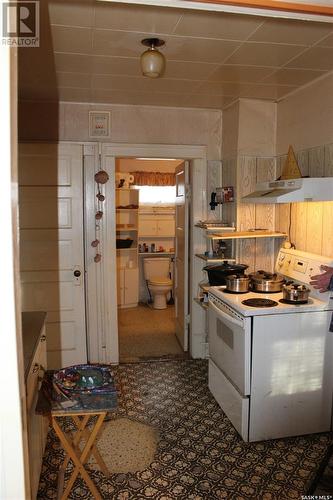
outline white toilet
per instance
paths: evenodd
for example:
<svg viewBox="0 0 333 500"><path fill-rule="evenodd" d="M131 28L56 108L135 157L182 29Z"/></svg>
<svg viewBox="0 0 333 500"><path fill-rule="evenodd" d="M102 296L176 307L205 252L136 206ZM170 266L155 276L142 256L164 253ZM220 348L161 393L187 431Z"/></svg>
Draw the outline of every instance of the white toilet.
<svg viewBox="0 0 333 500"><path fill-rule="evenodd" d="M173 283L169 276L170 270L170 258L164 257L157 257L155 258L144 258L143 262L144 268L144 277L147 282L150 293L153 299L153 309L167 309L167 295L172 289Z"/></svg>

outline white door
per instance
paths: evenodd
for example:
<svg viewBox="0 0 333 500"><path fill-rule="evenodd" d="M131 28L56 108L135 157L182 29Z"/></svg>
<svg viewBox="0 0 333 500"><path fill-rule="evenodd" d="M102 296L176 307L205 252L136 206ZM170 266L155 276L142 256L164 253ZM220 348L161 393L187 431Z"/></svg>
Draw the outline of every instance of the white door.
<svg viewBox="0 0 333 500"><path fill-rule="evenodd" d="M19 198L21 278L22 292L22 307L24 311L47 311L46 333L47 337L48 368L52 369L79 363L87 362L84 287L83 201L83 182L82 178L83 164L82 146L74 144L22 144L19 148L19 172L20 194Z"/></svg>
<svg viewBox="0 0 333 500"><path fill-rule="evenodd" d="M187 198L187 193L189 178L189 166L187 160L176 168L176 241L175 250L175 303L176 325L176 335L184 351L188 351L188 296L189 292L188 275L188 260L189 214Z"/></svg>

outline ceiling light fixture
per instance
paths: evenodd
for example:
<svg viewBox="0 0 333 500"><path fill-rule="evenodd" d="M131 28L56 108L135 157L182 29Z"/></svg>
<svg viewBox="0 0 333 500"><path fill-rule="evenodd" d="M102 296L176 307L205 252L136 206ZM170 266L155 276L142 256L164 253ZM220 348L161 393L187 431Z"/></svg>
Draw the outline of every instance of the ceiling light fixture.
<svg viewBox="0 0 333 500"><path fill-rule="evenodd" d="M164 73L165 67L165 58L163 54L156 49L162 46L166 43L164 41L157 38L148 38L142 40L141 43L150 48L142 53L140 60L142 73L145 76L152 78L156 78L160 77Z"/></svg>

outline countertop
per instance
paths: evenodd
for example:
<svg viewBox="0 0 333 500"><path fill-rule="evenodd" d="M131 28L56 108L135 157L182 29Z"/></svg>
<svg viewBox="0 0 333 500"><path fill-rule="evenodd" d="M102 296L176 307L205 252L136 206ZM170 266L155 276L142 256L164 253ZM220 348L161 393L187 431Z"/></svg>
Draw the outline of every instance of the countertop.
<svg viewBox="0 0 333 500"><path fill-rule="evenodd" d="M40 335L41 330L45 322L46 316L46 312L37 311L35 312L22 312L22 335L23 345L24 365L24 369L25 377L27 376L32 360L34 356Z"/></svg>

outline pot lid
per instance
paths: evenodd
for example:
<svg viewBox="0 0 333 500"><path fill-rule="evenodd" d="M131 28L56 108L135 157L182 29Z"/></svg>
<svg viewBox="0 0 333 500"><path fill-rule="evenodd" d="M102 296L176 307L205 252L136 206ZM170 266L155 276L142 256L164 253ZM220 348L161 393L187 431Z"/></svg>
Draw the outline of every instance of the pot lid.
<svg viewBox="0 0 333 500"><path fill-rule="evenodd" d="M258 270L257 272L250 274L250 278L255 282L260 283L266 283L270 282L275 283L281 283L285 281L283 277L275 273L272 273L261 270Z"/></svg>
<svg viewBox="0 0 333 500"><path fill-rule="evenodd" d="M287 284L283 285L283 289L290 291L292 290L301 291L309 291L310 293L310 289L304 285L302 284L292 283Z"/></svg>
<svg viewBox="0 0 333 500"><path fill-rule="evenodd" d="M246 275L232 274L225 277L226 281L235 280L239 281L242 280L249 280L249 277Z"/></svg>

